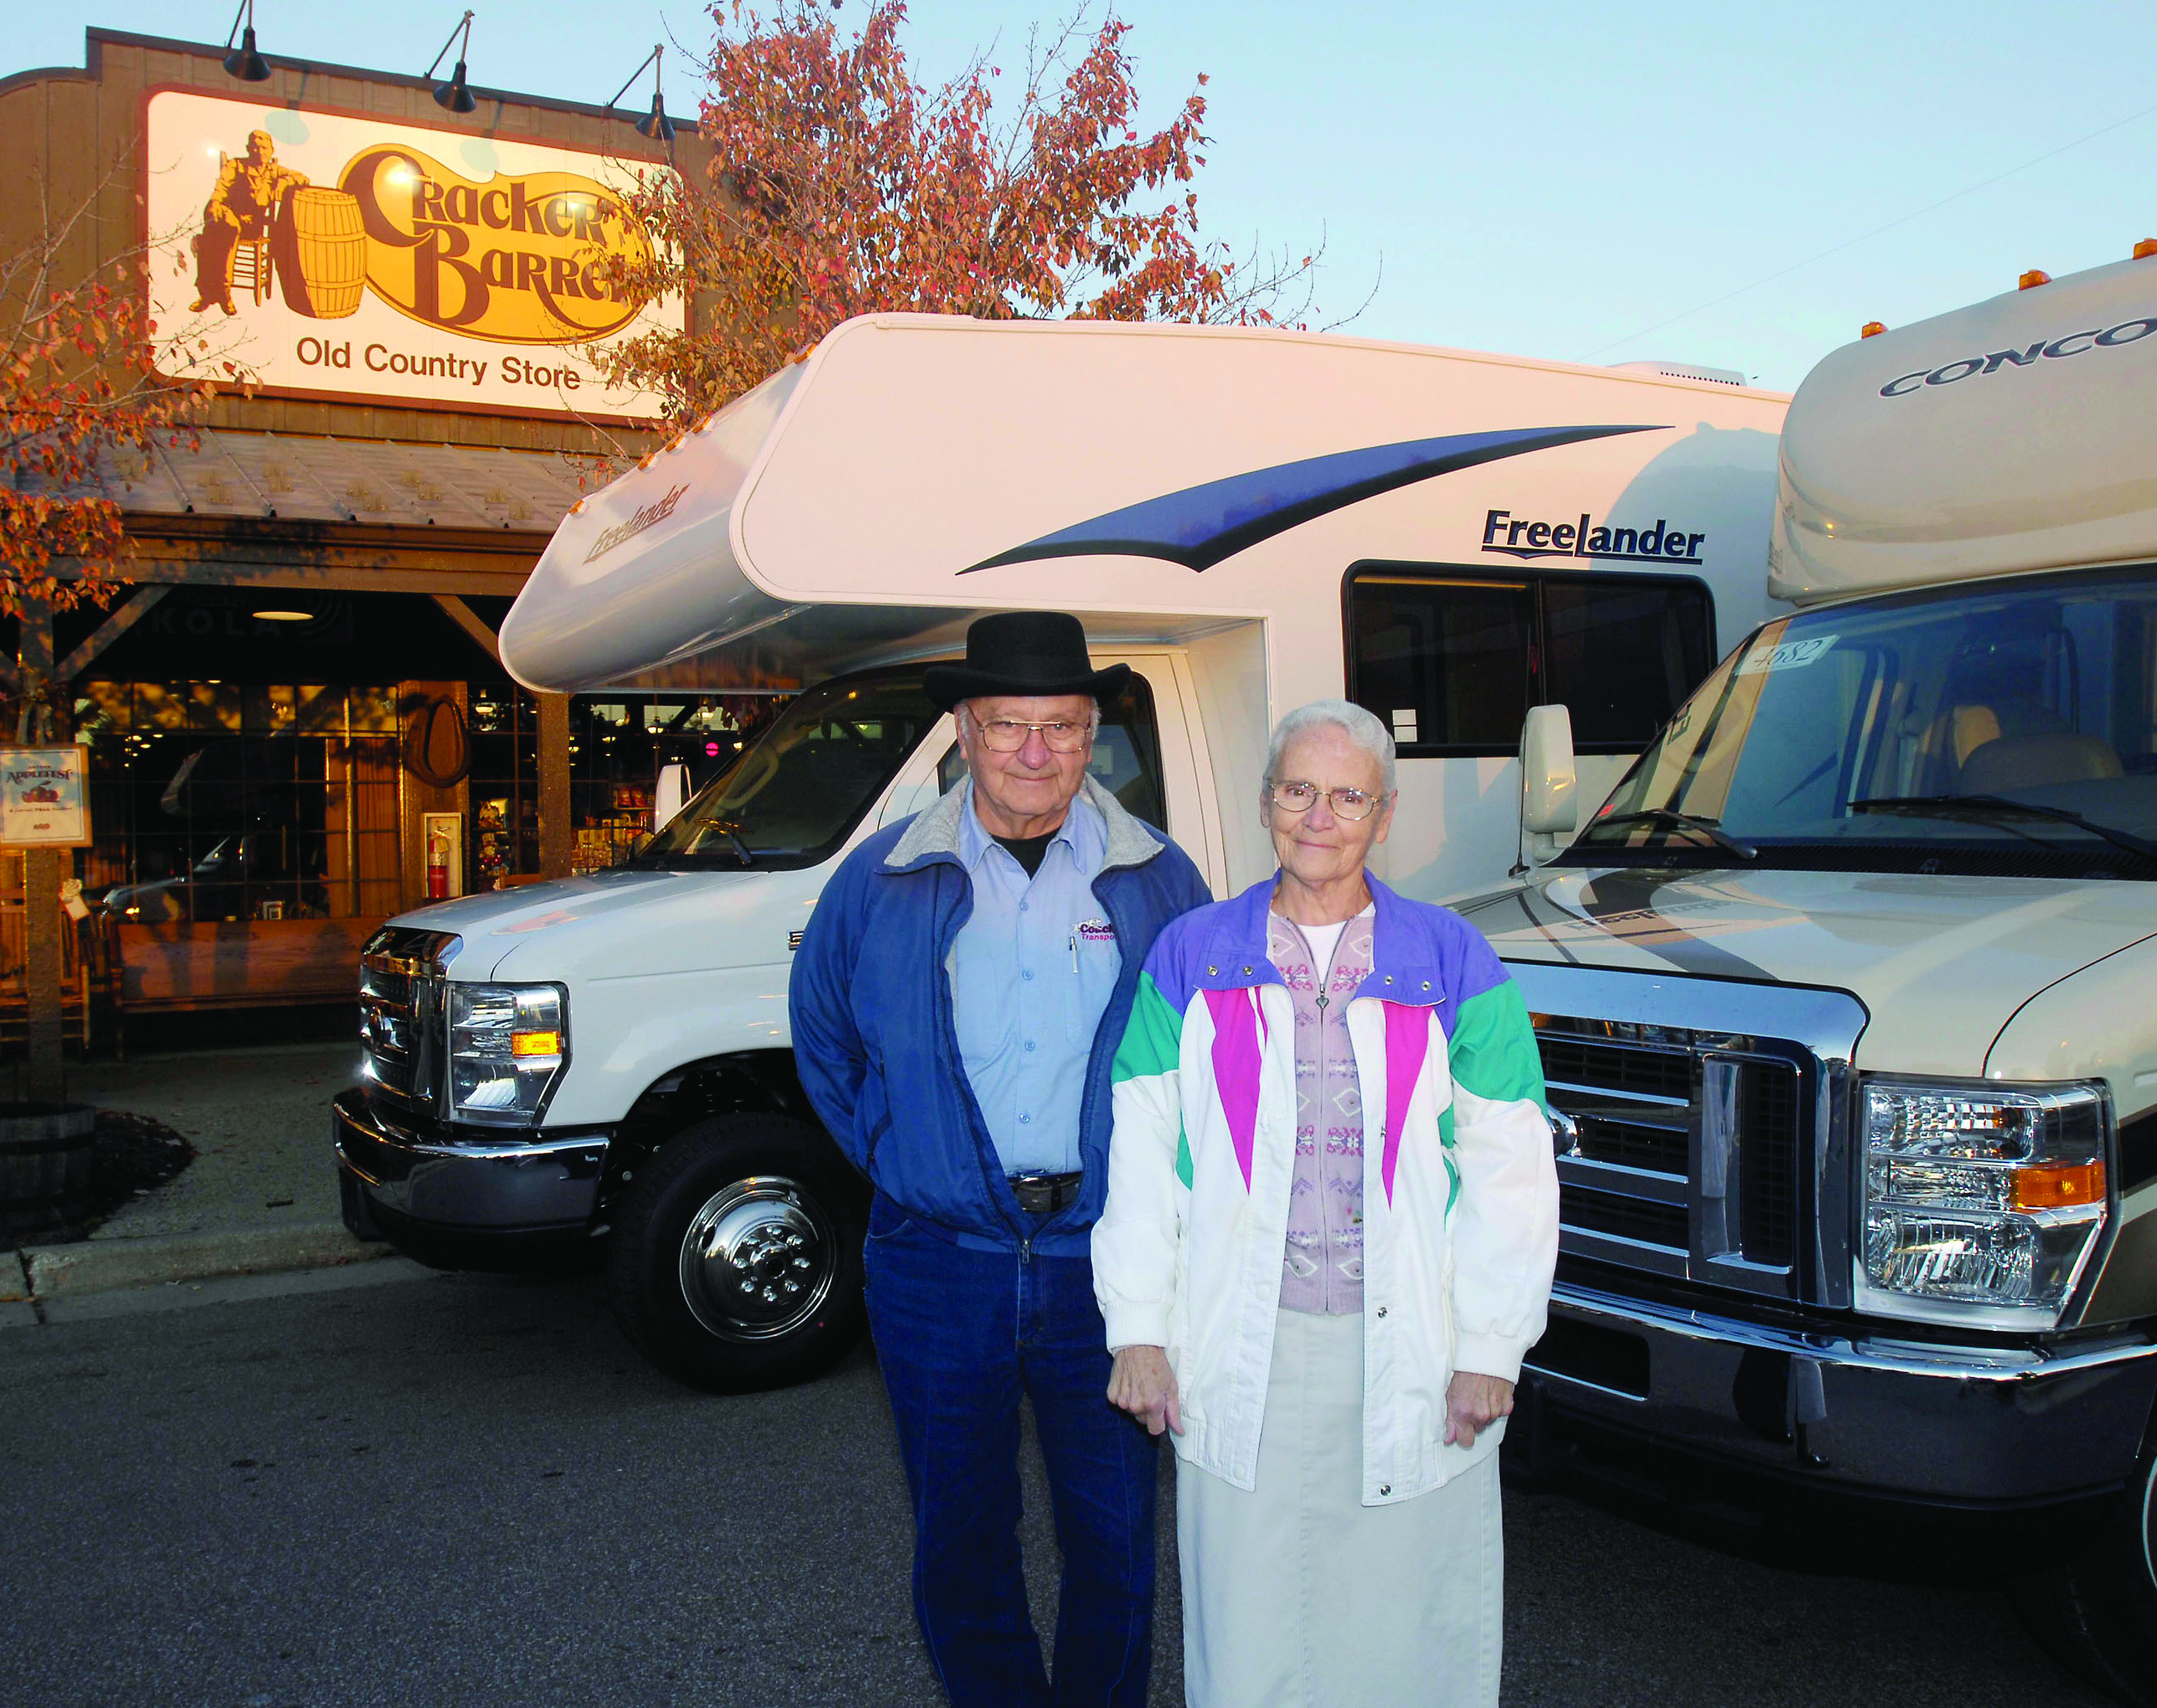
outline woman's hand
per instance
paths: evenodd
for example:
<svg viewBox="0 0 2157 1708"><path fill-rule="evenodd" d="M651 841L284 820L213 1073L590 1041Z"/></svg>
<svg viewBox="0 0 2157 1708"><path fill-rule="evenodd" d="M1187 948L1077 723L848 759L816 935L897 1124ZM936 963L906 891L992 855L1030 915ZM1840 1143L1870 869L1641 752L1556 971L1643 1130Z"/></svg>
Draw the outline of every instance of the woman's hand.
<svg viewBox="0 0 2157 1708"><path fill-rule="evenodd" d="M1514 1383L1495 1376L1465 1371L1455 1372L1449 1385L1447 1398L1449 1417L1445 1444L1457 1443L1465 1448L1473 1447L1478 1433L1512 1412Z"/></svg>
<svg viewBox="0 0 2157 1708"><path fill-rule="evenodd" d="M1139 1345L1123 1347L1115 1353L1107 1395L1109 1402L1143 1422L1151 1434L1157 1436L1166 1429L1181 1434L1177 1382L1163 1347Z"/></svg>

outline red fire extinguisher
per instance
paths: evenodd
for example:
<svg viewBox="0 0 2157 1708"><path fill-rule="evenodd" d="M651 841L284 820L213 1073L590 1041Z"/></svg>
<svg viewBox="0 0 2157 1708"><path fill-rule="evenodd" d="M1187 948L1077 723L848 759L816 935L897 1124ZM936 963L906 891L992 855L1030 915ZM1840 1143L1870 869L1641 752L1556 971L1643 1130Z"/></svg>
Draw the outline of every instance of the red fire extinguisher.
<svg viewBox="0 0 2157 1708"><path fill-rule="evenodd" d="M439 832L428 837L427 893L430 900L445 899L450 897L449 839Z"/></svg>

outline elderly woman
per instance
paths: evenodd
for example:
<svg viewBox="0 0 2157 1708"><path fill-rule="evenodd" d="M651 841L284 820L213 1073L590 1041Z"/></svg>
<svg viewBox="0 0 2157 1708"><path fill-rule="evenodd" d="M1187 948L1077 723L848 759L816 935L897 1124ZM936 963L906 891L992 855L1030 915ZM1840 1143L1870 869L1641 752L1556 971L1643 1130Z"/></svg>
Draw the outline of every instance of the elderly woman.
<svg viewBox="0 0 2157 1708"><path fill-rule="evenodd" d="M1150 952L1116 1060L1107 1204L1092 1238L1096 1289L1114 1356L1110 1402L1176 1440L1187 1700L1192 1705L1496 1703L1503 1573L1496 1448L1522 1356L1542 1333L1556 1254L1558 1197L1537 1052L1523 1001L1487 944L1454 913L1398 897L1365 870L1395 807L1393 742L1377 718L1344 701L1320 701L1288 714L1274 733L1259 811L1279 861L1276 877L1171 923Z"/></svg>

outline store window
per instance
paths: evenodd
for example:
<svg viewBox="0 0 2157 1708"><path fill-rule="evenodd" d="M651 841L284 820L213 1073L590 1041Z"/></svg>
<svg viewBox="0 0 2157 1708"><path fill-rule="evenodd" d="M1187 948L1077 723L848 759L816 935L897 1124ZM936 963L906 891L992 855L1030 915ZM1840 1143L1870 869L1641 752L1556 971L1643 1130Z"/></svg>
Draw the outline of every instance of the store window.
<svg viewBox="0 0 2157 1708"><path fill-rule="evenodd" d="M491 889L512 875L539 872L537 705L532 696L510 684L475 684L470 689L467 718L470 738L469 813L466 839L467 890Z"/></svg>
<svg viewBox="0 0 2157 1708"><path fill-rule="evenodd" d="M88 744L94 843L84 860L85 892L126 921L145 923L384 916L401 907L396 691L388 687L167 682L90 682L75 702L77 735Z"/></svg>
<svg viewBox="0 0 2157 1708"><path fill-rule="evenodd" d="M1351 572L1348 589L1349 697L1388 723L1403 757L1513 754L1529 706L1557 702L1569 707L1577 750L1586 753L1629 754L1645 746L1714 663L1712 602L1705 585L1691 578L1607 574L1494 579L1449 571L1392 565Z"/></svg>
<svg viewBox="0 0 2157 1708"><path fill-rule="evenodd" d="M396 686L249 685L224 681L90 682L77 697L76 728L89 747L94 844L82 859L85 895L129 924L391 917L425 900L406 869L408 779L402 765L410 707ZM784 695L612 694L575 697L569 705L572 869L589 871L618 864L651 829L659 771L667 764L685 764L692 790L729 767L787 699ZM470 769L450 799L465 814L463 893L539 872L538 702L507 683L476 682L461 689Z"/></svg>

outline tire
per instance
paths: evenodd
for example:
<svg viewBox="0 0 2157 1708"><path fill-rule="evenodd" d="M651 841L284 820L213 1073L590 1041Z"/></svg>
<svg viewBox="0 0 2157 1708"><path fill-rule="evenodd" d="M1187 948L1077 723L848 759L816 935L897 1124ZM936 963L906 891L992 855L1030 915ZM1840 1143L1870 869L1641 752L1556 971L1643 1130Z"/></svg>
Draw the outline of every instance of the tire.
<svg viewBox="0 0 2157 1708"><path fill-rule="evenodd" d="M685 1384L713 1393L739 1393L793 1385L822 1373L858 1340L864 1322L862 1271L864 1190L821 1130L775 1114L747 1114L715 1118L682 1129L637 1170L614 1218L608 1253L609 1289L615 1314L625 1335L650 1362Z"/></svg>
<svg viewBox="0 0 2157 1708"><path fill-rule="evenodd" d="M2134 1708L2157 1708L2157 1422L2154 1421L2133 1477L2090 1551L2053 1577L2025 1614L2035 1636L2053 1656L2084 1681Z"/></svg>

